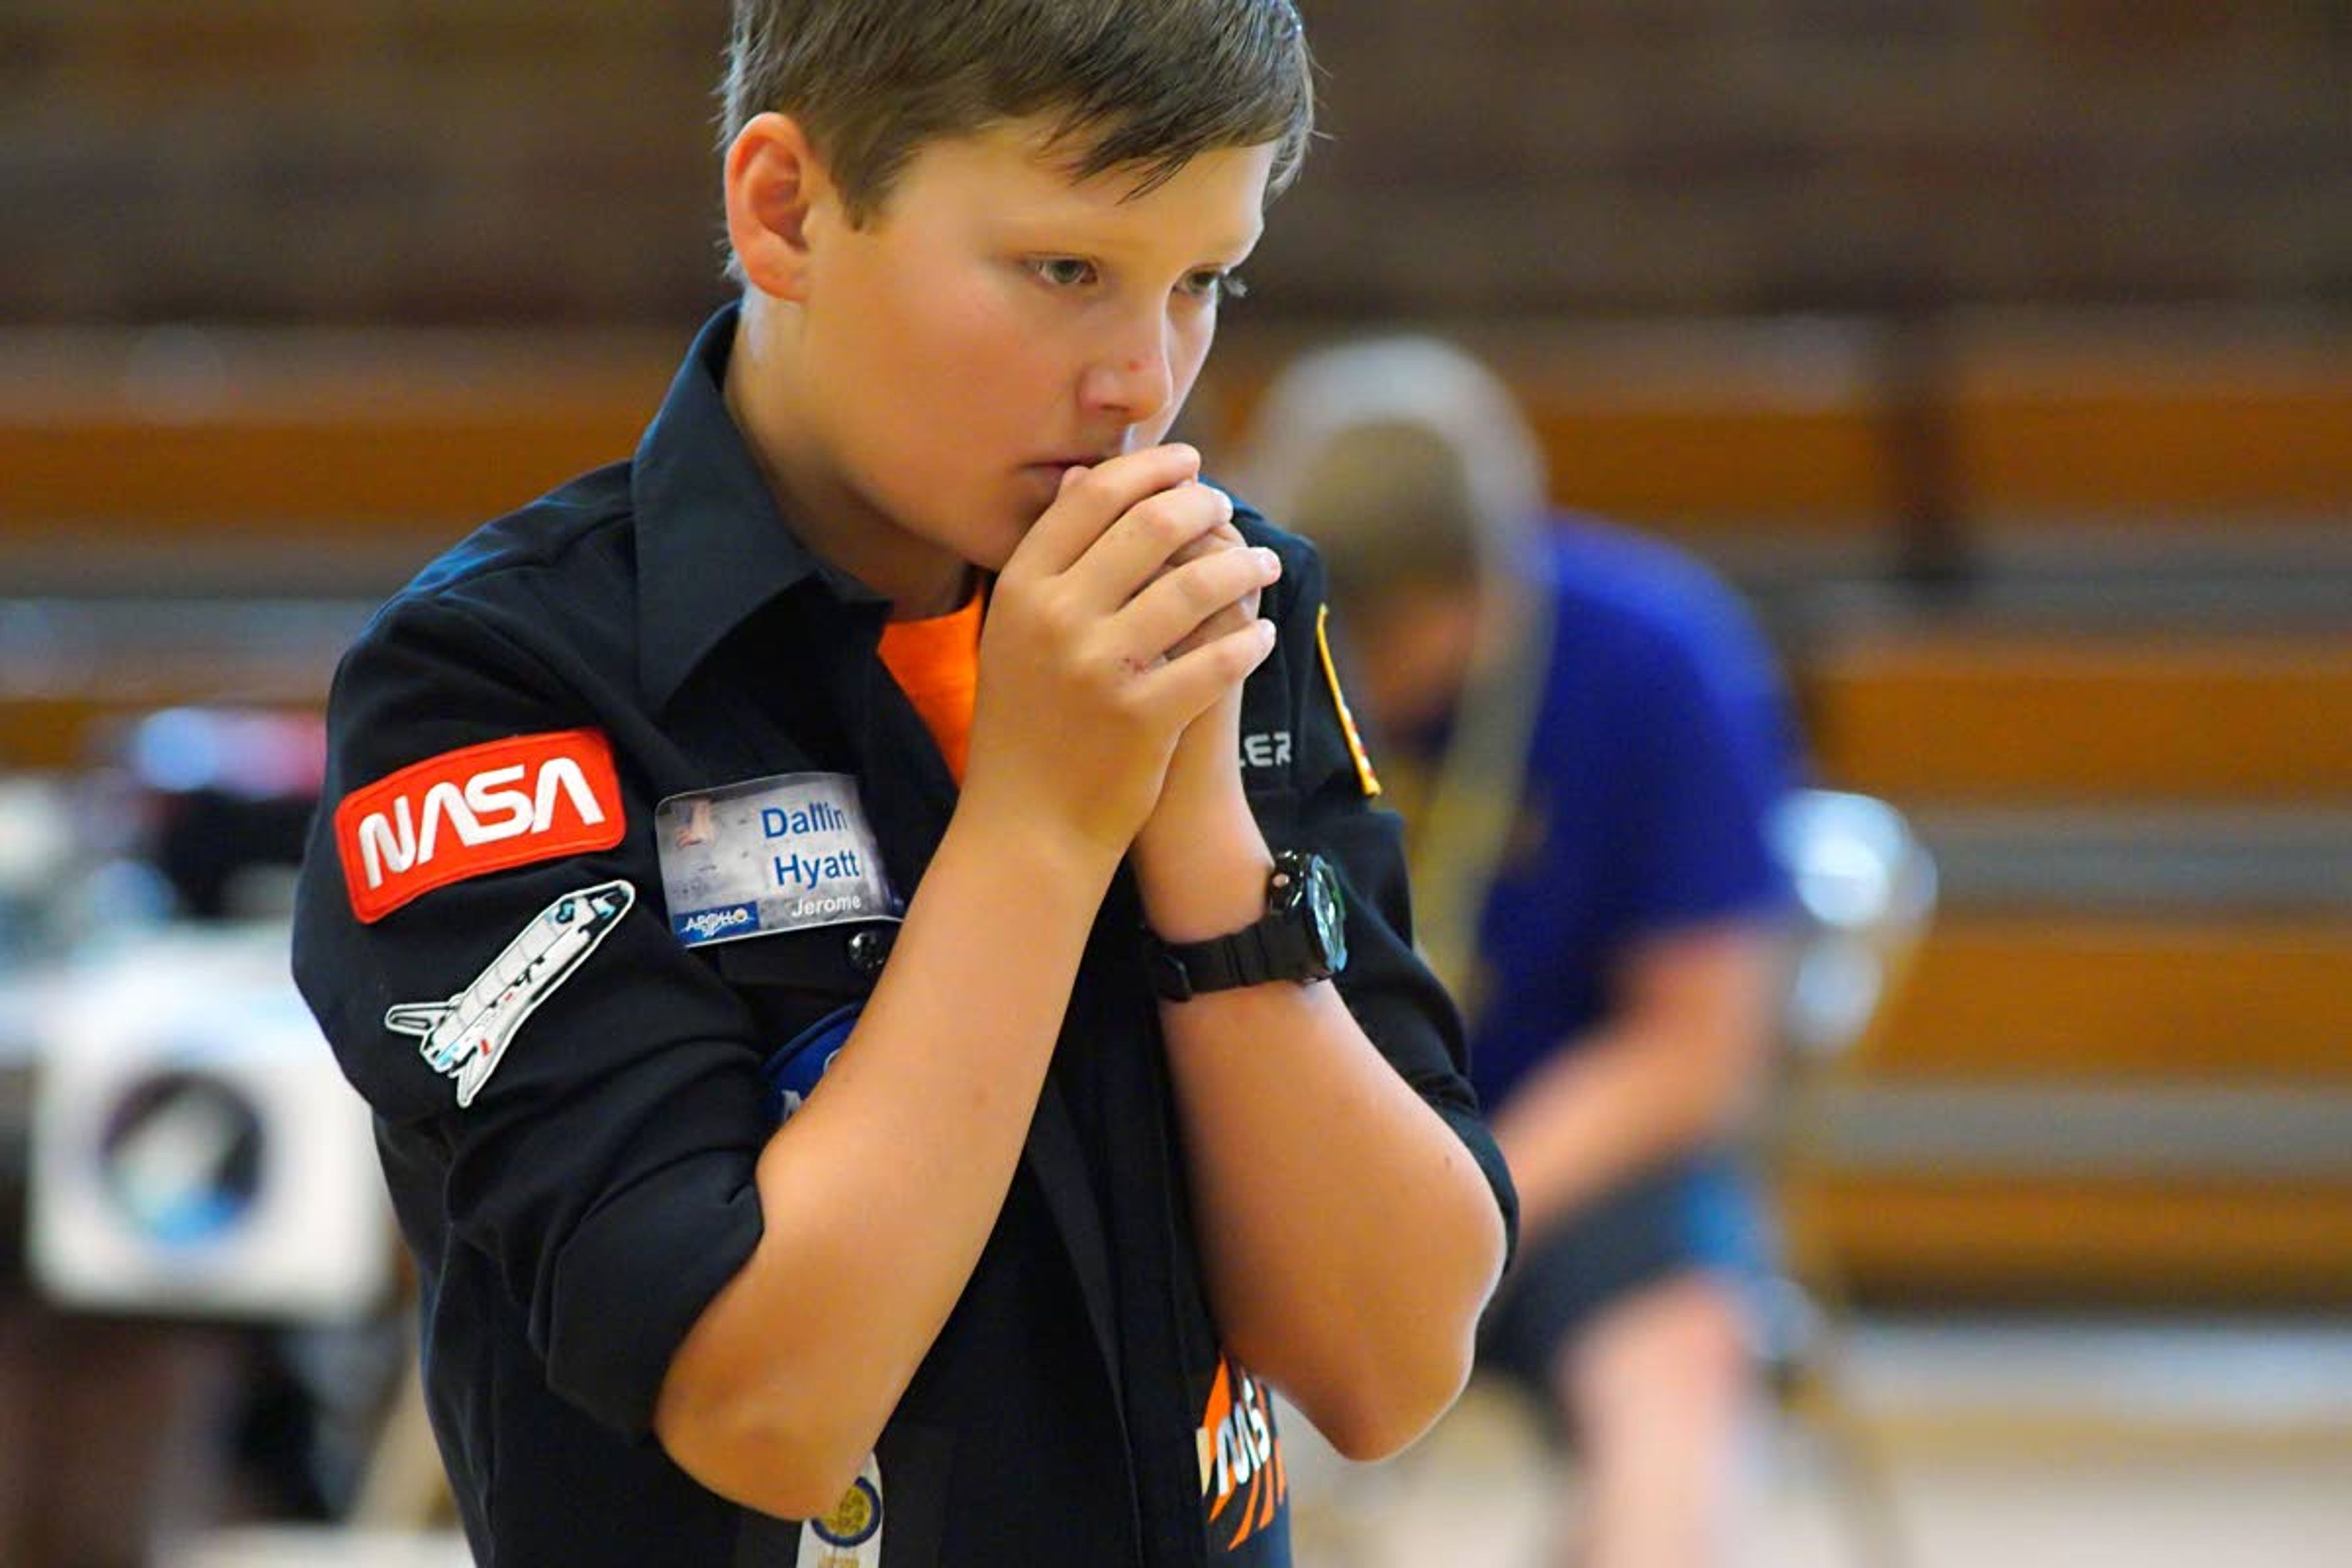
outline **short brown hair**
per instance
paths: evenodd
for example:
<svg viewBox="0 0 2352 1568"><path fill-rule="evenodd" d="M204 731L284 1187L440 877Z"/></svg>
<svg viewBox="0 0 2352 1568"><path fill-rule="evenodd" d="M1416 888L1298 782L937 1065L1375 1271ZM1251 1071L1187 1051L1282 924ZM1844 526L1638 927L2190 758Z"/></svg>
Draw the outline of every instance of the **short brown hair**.
<svg viewBox="0 0 2352 1568"><path fill-rule="evenodd" d="M852 222L864 224L882 207L897 175L922 146L1035 115L1050 117L1075 178L1134 168L1140 191L1172 176L1197 154L1213 149L1276 144L1269 194L1294 177L1313 126L1312 66L1292 0L737 0L723 90L725 142L759 113L777 110L799 120L841 190Z"/></svg>

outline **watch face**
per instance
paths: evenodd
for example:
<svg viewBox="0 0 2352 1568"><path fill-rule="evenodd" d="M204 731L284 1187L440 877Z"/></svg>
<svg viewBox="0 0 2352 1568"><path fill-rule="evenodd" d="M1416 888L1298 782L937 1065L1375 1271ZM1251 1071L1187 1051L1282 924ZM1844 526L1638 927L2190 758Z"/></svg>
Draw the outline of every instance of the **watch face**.
<svg viewBox="0 0 2352 1568"><path fill-rule="evenodd" d="M1318 857L1310 859L1307 878L1307 900L1308 912L1330 973L1337 973L1344 970L1348 957L1345 931L1344 907L1338 878L1328 863Z"/></svg>

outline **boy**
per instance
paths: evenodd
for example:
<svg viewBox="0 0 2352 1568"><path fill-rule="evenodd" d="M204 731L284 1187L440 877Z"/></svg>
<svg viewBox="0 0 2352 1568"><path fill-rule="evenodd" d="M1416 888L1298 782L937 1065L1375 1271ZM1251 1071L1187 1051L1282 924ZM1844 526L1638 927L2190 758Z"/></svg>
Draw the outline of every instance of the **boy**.
<svg viewBox="0 0 2352 1568"><path fill-rule="evenodd" d="M633 461L592 474L457 547L383 610L337 673L331 773L297 917L296 974L378 1121L384 1164L421 1278L429 1406L475 1552L484 1563L1170 1563L1287 1562L1286 1481L1264 1384L1280 1385L1346 1452L1375 1456L1407 1443L1452 1400L1508 1241L1510 1188L1462 1076L1458 1024L1405 938L1400 851L1328 676L1313 554L1199 480L1197 454L1161 443L1210 345L1219 299L1303 147L1311 111L1305 42L1286 0L740 0L730 60L725 206L742 299L705 329Z"/></svg>

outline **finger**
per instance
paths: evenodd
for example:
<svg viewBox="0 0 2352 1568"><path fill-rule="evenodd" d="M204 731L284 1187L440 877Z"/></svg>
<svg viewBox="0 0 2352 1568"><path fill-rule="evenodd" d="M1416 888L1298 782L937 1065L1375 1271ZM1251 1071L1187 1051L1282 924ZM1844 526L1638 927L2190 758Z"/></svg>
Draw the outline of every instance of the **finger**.
<svg viewBox="0 0 2352 1568"><path fill-rule="evenodd" d="M1172 658L1213 638L1240 627L1259 614L1261 594L1255 589L1223 609L1215 612L1167 650L1166 657ZM1246 542L1234 524L1226 523L1181 549L1164 570L1170 570L1215 552L1246 548Z"/></svg>
<svg viewBox="0 0 2352 1568"><path fill-rule="evenodd" d="M1223 492L1193 481L1143 499L1130 508L1067 570L1067 578L1093 601L1113 606L1126 602L1191 547L1230 521L1233 503Z"/></svg>
<svg viewBox="0 0 2352 1568"><path fill-rule="evenodd" d="M1200 470L1201 457L1197 449L1182 444L1169 444L1116 457L1092 468L1066 469L1058 494L1016 547L1007 563L1007 574L1019 570L1050 575L1066 570L1139 501L1194 479Z"/></svg>
<svg viewBox="0 0 2352 1568"><path fill-rule="evenodd" d="M1254 619L1244 626L1215 637L1139 676L1134 693L1136 700L1169 717L1188 723L1243 681L1263 663L1276 644L1276 629L1270 622Z"/></svg>
<svg viewBox="0 0 2352 1568"><path fill-rule="evenodd" d="M1257 595L1253 594L1211 616L1169 649L1164 657L1172 659L1214 638L1244 626L1259 616Z"/></svg>
<svg viewBox="0 0 2352 1568"><path fill-rule="evenodd" d="M1229 521L1180 549L1167 564L1171 567L1186 563L1218 551L1246 547L1246 542L1236 527Z"/></svg>
<svg viewBox="0 0 2352 1568"><path fill-rule="evenodd" d="M1113 618L1113 636L1137 664L1146 664L1172 653L1215 618L1245 606L1254 620L1255 596L1280 575L1280 561L1272 550L1256 548L1217 552L1166 572L1136 595Z"/></svg>

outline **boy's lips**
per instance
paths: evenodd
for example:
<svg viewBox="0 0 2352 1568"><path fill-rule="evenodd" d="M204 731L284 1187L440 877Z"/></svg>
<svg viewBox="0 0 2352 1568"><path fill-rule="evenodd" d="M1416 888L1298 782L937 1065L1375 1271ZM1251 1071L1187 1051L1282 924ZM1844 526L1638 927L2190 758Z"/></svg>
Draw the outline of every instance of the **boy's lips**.
<svg viewBox="0 0 2352 1568"><path fill-rule="evenodd" d="M1022 471L1056 489L1062 483L1064 475L1070 469L1090 468L1108 459L1104 455L1087 454L1046 458L1024 465Z"/></svg>

